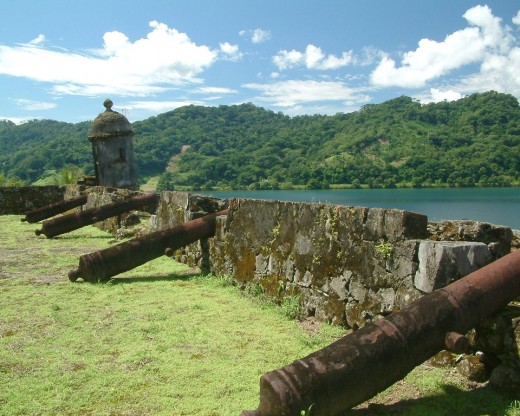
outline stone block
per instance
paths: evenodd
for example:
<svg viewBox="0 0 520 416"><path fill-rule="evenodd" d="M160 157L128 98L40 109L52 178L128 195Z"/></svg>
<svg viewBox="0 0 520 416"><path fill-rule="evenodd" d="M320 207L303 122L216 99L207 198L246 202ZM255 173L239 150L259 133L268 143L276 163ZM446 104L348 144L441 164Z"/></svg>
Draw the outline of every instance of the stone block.
<svg viewBox="0 0 520 416"><path fill-rule="evenodd" d="M406 239L422 239L427 237L428 231L427 227L428 223L426 215L401 210L377 208L369 208L367 214L363 234L363 239L370 241L375 241L382 240L392 242L400 241Z"/></svg>
<svg viewBox="0 0 520 416"><path fill-rule="evenodd" d="M513 236L513 232L509 227L476 221L468 221L464 220L454 221L443 221L436 223L431 223L428 225L429 233L429 239L440 241L466 241L481 242L488 245L492 256L496 259L510 253Z"/></svg>
<svg viewBox="0 0 520 416"><path fill-rule="evenodd" d="M466 275L489 263L492 259L486 244L473 242L423 241L419 244L418 255L419 266L414 279L414 286L422 292L429 293L444 286Z"/></svg>

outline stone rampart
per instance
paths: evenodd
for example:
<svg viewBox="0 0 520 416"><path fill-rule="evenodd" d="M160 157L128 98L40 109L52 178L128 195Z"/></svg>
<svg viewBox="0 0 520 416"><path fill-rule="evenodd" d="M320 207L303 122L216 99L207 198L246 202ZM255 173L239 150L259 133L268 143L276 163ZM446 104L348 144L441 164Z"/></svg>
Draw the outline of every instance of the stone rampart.
<svg viewBox="0 0 520 416"><path fill-rule="evenodd" d="M64 199L66 188L57 186L27 186L25 187L0 187L0 215L5 215L9 214L18 215L24 215L29 211Z"/></svg>
<svg viewBox="0 0 520 416"><path fill-rule="evenodd" d="M176 260L201 267L202 272L232 276L238 286L257 285L269 296L282 300L288 296L298 296L304 315L356 329L375 319L393 312L422 296L470 273L511 250L512 232L509 228L471 221L448 221L441 223L429 223L424 215L398 210L242 199L231 199L227 202L183 193L162 193L155 226L162 228L174 226L204 211L213 212L228 207L228 216L218 218L215 238L203 240L177 251ZM518 308L513 307L515 313L505 312L492 318L475 330L471 348L480 354L467 356L463 363L474 361L495 362L492 367L482 364L492 384L502 389L517 391L520 381L519 337L520 319Z"/></svg>
<svg viewBox="0 0 520 416"><path fill-rule="evenodd" d="M217 218L216 237L202 240L178 250L174 256L177 260L199 268L205 273L231 276L240 287L255 285L268 295L282 302L284 298L295 297L299 299L303 315L356 329L375 319L390 314L423 295L466 275L510 251L513 233L508 227L470 221L446 221L429 224L426 216L401 210L244 199L224 200L181 192L162 192L157 209L150 219L152 230L169 228L207 213L228 209L228 215ZM485 326L477 330L475 347L505 359L506 364L493 373L492 380L501 381L510 386L520 375L518 332L520 316L495 317L502 323ZM69 186L65 188L51 187L0 188L0 214L22 214L31 209L78 195L85 187ZM87 208L118 202L142 194L136 191L95 187L86 190L89 194ZM98 223L101 228L114 232L125 226L125 215ZM507 334L497 334L496 329L506 326L504 319L509 323Z"/></svg>
<svg viewBox="0 0 520 416"><path fill-rule="evenodd" d="M321 320L357 328L374 319L389 314L423 295L466 275L510 251L512 231L507 227L471 222L447 222L440 226L428 222L425 215L400 210L243 199L231 199L227 201L180 192L163 192L161 196L155 223L157 229L172 227L205 212L213 212L227 207L230 214L217 220L217 229L215 238L198 242L176 252L176 259L192 266L199 266L204 273L233 276L239 286L258 285L268 295L282 300L285 296L296 296L300 298L303 314Z"/></svg>

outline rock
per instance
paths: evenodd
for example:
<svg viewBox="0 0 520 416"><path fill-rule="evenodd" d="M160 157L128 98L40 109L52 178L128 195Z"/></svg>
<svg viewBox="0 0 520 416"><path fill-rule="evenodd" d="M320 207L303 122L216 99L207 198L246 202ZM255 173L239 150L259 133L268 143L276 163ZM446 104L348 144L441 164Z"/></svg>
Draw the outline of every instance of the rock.
<svg viewBox="0 0 520 416"><path fill-rule="evenodd" d="M512 230L513 236L512 235L511 249L513 250L520 249L520 230Z"/></svg>
<svg viewBox="0 0 520 416"><path fill-rule="evenodd" d="M428 364L437 367L441 368L450 367L454 367L456 363L457 356L449 351L443 350L428 360Z"/></svg>
<svg viewBox="0 0 520 416"><path fill-rule="evenodd" d="M492 259L486 244L473 242L422 241L419 246L418 255L419 263L419 267L415 275L414 282L415 287L425 293L429 293L465 276L485 265L489 263Z"/></svg>
<svg viewBox="0 0 520 416"><path fill-rule="evenodd" d="M488 373L484 364L479 357L472 355L468 355L463 357L457 367L458 372L469 380L477 382L484 382L488 380Z"/></svg>
<svg viewBox="0 0 520 416"><path fill-rule="evenodd" d="M501 364L492 370L489 380L491 385L498 390L508 393L513 394L517 394L520 390L520 368L516 368L505 364Z"/></svg>
<svg viewBox="0 0 520 416"><path fill-rule="evenodd" d="M509 227L474 221L441 221L440 223L428 223L429 239L439 241L458 241L481 242L490 245L491 255L496 259L510 253L513 233Z"/></svg>

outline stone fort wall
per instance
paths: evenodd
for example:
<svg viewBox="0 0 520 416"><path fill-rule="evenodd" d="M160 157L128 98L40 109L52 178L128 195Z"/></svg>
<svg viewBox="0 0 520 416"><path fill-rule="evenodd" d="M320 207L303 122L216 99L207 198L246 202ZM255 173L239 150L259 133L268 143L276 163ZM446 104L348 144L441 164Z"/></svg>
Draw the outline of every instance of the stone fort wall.
<svg viewBox="0 0 520 416"><path fill-rule="evenodd" d="M423 214L391 209L339 206L326 204L240 199L224 200L182 192L163 192L155 214L151 218L151 229L169 228L203 214L228 208L228 215L217 218L216 237L197 242L177 251L174 257L179 261L198 267L205 273L231 276L239 287L256 286L268 295L281 301L288 296L298 297L304 316L356 329L375 319L387 315L424 295L453 281L506 254L511 250L512 232L511 228L472 221L447 221L431 224ZM520 377L520 311L513 306L513 311L490 320L486 329L480 331L480 346L494 356L502 356L508 364L493 372L502 385L520 387L520 379L515 383L512 379ZM66 188L50 187L0 188L0 214L22 214L30 209L73 196L86 189L76 186ZM140 192L96 187L89 189L88 207L100 206L135 196ZM100 226L115 233L121 225L121 219L104 221ZM497 336L496 329L501 329L503 333ZM485 331L493 335L481 337Z"/></svg>

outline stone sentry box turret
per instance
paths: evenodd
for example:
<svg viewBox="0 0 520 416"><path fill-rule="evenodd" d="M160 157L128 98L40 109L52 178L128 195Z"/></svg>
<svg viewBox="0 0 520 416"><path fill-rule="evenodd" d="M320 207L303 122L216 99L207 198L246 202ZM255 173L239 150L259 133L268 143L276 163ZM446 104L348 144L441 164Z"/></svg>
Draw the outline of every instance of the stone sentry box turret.
<svg viewBox="0 0 520 416"><path fill-rule="evenodd" d="M106 109L103 113L99 114L93 122L91 131L88 137L92 144L96 178L97 185L109 187L134 190L138 190L133 143L134 132L129 121L124 115L112 110L113 103L110 99L106 99L103 104Z"/></svg>

